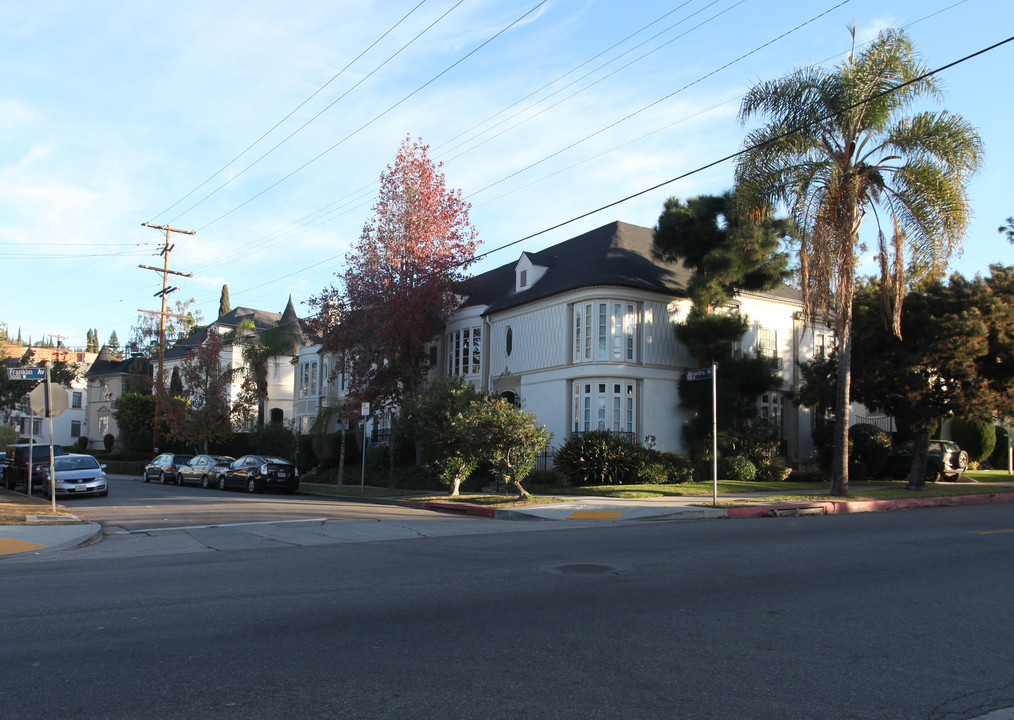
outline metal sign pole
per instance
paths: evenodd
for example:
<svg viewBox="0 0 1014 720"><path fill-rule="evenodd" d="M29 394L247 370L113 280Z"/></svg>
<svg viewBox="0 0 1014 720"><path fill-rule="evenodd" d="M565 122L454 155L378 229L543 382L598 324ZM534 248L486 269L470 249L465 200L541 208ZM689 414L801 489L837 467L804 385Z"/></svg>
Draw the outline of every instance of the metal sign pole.
<svg viewBox="0 0 1014 720"><path fill-rule="evenodd" d="M367 401L361 404L361 413L363 420L363 443L361 463L361 495L364 494L365 469L366 461L366 447L367 425L367 421L370 411L370 405Z"/></svg>
<svg viewBox="0 0 1014 720"><path fill-rule="evenodd" d="M48 419L49 427L49 483L50 487L52 512L55 514L56 510L55 474L54 441L53 416L52 409L51 384L49 368L47 366L45 374L45 390L46 394L45 405L45 414Z"/></svg>
<svg viewBox="0 0 1014 720"><path fill-rule="evenodd" d="M711 367L712 383L713 438L713 506L717 506L718 483L717 442L717 364L713 363Z"/></svg>

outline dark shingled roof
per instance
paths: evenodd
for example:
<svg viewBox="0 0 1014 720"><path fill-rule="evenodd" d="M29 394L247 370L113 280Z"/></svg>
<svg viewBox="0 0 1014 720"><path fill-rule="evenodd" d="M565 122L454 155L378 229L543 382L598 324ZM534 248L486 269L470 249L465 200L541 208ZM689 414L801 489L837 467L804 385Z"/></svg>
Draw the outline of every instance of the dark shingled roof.
<svg viewBox="0 0 1014 720"><path fill-rule="evenodd" d="M666 263L652 258L653 229L616 221L537 252L525 253L534 264L547 267L545 274L530 287L519 292L515 292L515 261L479 275L468 282L466 289L468 296L463 306L487 305L486 315L583 287L610 286L653 291L676 297L684 297L691 272L680 263ZM798 292L784 286L766 294L788 300L798 300Z"/></svg>
<svg viewBox="0 0 1014 720"><path fill-rule="evenodd" d="M307 342L308 331L304 320L297 318L293 302L290 295L284 313L275 313L243 307L234 308L214 321L212 325L216 326L220 333L224 334L237 329L243 322L248 320L252 322L257 333L274 326L281 321L293 325L297 335L297 347ZM191 336L180 341L166 350L164 358L169 359L184 357L190 349L204 342L207 336L207 328L202 328Z"/></svg>

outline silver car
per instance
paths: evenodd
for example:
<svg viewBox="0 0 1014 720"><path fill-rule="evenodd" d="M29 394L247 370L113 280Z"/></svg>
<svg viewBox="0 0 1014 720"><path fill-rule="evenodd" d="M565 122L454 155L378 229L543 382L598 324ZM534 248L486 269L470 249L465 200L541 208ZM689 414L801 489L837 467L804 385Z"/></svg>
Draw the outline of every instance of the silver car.
<svg viewBox="0 0 1014 720"><path fill-rule="evenodd" d="M108 496L107 478L103 468L93 456L84 454L68 454L54 458L55 488L56 495L76 495L97 494L101 496ZM44 487L45 495L50 496L50 487L48 481Z"/></svg>

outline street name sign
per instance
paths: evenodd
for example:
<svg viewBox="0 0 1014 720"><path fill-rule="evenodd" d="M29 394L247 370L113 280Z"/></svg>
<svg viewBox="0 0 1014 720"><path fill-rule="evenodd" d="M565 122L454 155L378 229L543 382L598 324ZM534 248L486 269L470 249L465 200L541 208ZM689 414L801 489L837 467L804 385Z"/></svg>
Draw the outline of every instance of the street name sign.
<svg viewBox="0 0 1014 720"><path fill-rule="evenodd" d="M706 368L703 368L688 370L686 374L687 381L693 381L712 378L712 370L711 366Z"/></svg>
<svg viewBox="0 0 1014 720"><path fill-rule="evenodd" d="M46 376L46 368L31 367L7 368L7 376L9 380L45 380Z"/></svg>

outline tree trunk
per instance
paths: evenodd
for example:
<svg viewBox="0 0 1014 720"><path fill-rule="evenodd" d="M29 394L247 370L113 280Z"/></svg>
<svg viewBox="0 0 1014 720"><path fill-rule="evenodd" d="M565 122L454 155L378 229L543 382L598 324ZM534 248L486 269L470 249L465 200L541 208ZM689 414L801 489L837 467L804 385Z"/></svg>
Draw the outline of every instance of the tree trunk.
<svg viewBox="0 0 1014 720"><path fill-rule="evenodd" d="M908 483L905 489L912 490L925 490L928 467L929 430L921 430L916 434Z"/></svg>
<svg viewBox="0 0 1014 720"><path fill-rule="evenodd" d="M519 481L515 479L511 479L508 483L514 486L518 493L518 500L526 499L531 497L531 495L528 491L524 489Z"/></svg>
<svg viewBox="0 0 1014 720"><path fill-rule="evenodd" d="M854 229L851 240L838 269L838 287L836 309L838 314L836 331L838 335L839 348L833 455L832 476L829 494L833 496L844 497L848 494L849 449L848 436L851 402L850 394L852 350L853 301L855 282L855 247L858 240L858 222L854 219L851 224Z"/></svg>

